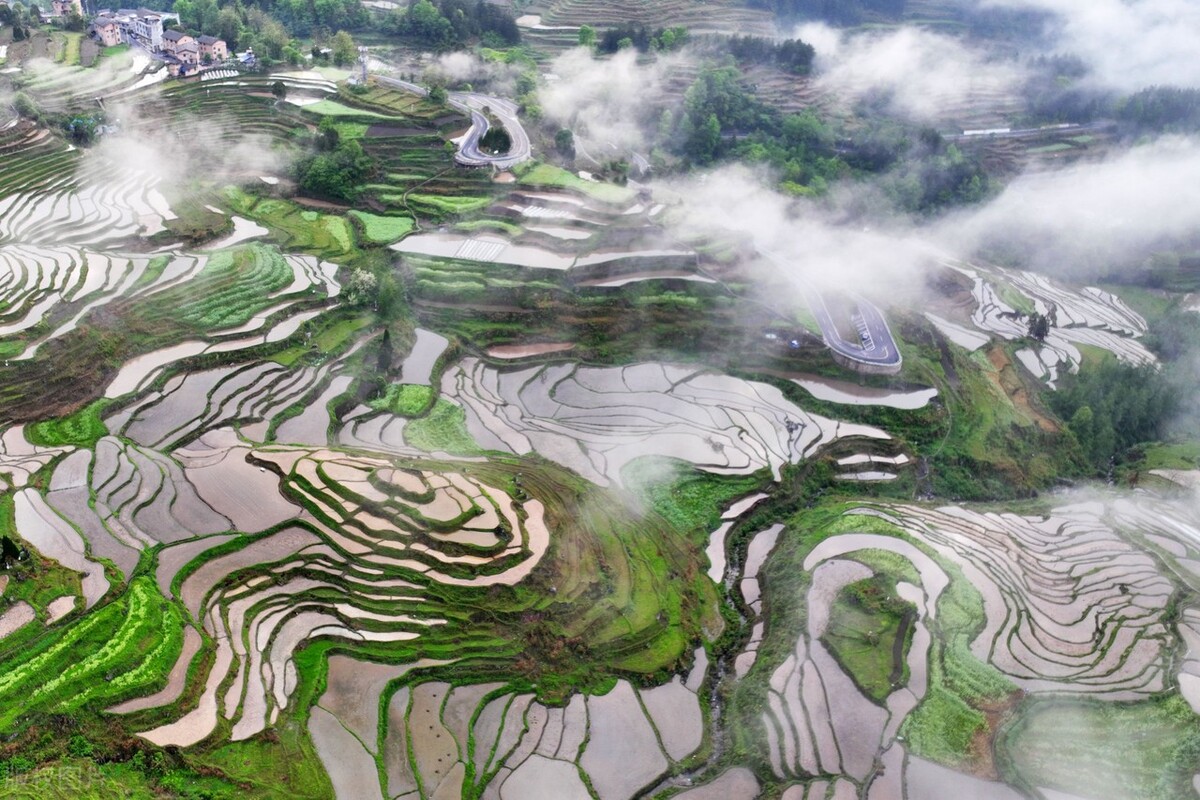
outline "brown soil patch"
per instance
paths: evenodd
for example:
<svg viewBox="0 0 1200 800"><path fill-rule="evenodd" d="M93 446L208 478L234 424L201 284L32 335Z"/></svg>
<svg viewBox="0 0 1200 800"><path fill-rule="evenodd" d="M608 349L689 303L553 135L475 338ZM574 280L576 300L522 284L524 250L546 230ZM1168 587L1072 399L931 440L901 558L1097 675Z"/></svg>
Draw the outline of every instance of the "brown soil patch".
<svg viewBox="0 0 1200 800"><path fill-rule="evenodd" d="M1000 777L995 760L995 743L1000 730L1014 717L1016 708L1025 694L1019 690L996 702L979 704L978 709L984 713L986 720L986 727L975 734L969 750L970 758L967 768L971 775L987 780L998 781Z"/></svg>
<svg viewBox="0 0 1200 800"><path fill-rule="evenodd" d="M1042 412L1033 402L1020 374L1013 364L1004 348L995 344L987 352L988 359L996 371L995 376L989 376L993 383L1005 393L1017 409L1044 431L1050 433L1057 433L1060 429L1057 423Z"/></svg>
<svg viewBox="0 0 1200 800"><path fill-rule="evenodd" d="M317 199L297 196L291 199L298 204L307 207L319 209L334 210L341 212L347 211L350 207Z"/></svg>

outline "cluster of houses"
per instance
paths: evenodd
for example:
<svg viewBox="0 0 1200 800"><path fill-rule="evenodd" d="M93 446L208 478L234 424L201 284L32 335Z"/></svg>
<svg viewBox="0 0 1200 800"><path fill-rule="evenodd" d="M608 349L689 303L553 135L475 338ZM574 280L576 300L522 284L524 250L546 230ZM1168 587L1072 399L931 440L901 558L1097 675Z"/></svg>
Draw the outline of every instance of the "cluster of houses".
<svg viewBox="0 0 1200 800"><path fill-rule="evenodd" d="M90 35L102 45L108 47L124 43L134 45L156 55L168 64L172 74L186 75L224 62L230 57L226 43L217 37L206 35L195 37L176 30L164 30L164 23L170 20L178 21L178 15L144 9L121 9L100 12L94 19L90 28ZM79 0L60 0L69 3Z"/></svg>

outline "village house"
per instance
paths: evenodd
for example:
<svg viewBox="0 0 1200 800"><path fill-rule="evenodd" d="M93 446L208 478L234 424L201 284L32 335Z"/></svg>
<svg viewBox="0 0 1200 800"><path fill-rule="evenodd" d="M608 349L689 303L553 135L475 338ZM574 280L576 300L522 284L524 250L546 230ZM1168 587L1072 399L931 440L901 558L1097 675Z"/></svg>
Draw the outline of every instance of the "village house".
<svg viewBox="0 0 1200 800"><path fill-rule="evenodd" d="M102 15L92 22L90 34L104 47L112 47L118 45L122 42L122 32L120 27L112 16Z"/></svg>
<svg viewBox="0 0 1200 800"><path fill-rule="evenodd" d="M115 11L103 11L94 19L89 33L106 47L121 43L137 45L153 52L161 51L162 43L164 18L176 16L144 9L122 9ZM113 38L113 25L120 36ZM63 0L71 3L79 0Z"/></svg>
<svg viewBox="0 0 1200 800"><path fill-rule="evenodd" d="M196 42L190 35L174 30L167 30L162 35L162 51L167 54L176 55L180 46Z"/></svg>
<svg viewBox="0 0 1200 800"><path fill-rule="evenodd" d="M52 0L51 8L53 16L58 17L62 17L74 12L82 17L83 11L80 0Z"/></svg>
<svg viewBox="0 0 1200 800"><path fill-rule="evenodd" d="M174 54L181 64L188 65L198 65L200 62L200 54L198 44L188 36L189 41L178 44L175 49Z"/></svg>
<svg viewBox="0 0 1200 800"><path fill-rule="evenodd" d="M226 44L223 40L212 36L205 35L201 35L196 40L199 46L201 60L207 63L219 63L225 61L229 56Z"/></svg>

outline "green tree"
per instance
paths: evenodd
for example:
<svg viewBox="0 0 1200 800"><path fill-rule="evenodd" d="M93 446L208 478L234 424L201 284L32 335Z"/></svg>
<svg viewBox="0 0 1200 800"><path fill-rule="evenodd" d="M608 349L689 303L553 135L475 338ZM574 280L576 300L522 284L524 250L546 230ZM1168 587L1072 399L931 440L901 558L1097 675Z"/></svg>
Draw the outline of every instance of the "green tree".
<svg viewBox="0 0 1200 800"><path fill-rule="evenodd" d="M325 116L322 120L318 127L317 145L320 150L329 151L333 151L339 146L340 140L340 135L333 117Z"/></svg>
<svg viewBox="0 0 1200 800"><path fill-rule="evenodd" d="M353 63L357 57L357 50L354 42L350 34L343 30L340 30L332 37L331 48L333 52L333 59L335 64L341 66Z"/></svg>
<svg viewBox="0 0 1200 800"><path fill-rule="evenodd" d="M580 26L578 37L578 45L590 48L595 46L597 37L596 31L592 26L584 24Z"/></svg>
<svg viewBox="0 0 1200 800"><path fill-rule="evenodd" d="M557 151L568 158L573 159L575 156L575 145L573 132L569 129L564 128L557 131L555 135L555 147Z"/></svg>
<svg viewBox="0 0 1200 800"><path fill-rule="evenodd" d="M217 19L214 35L226 42L231 51L238 47L242 28L242 22L236 10L230 6L220 10Z"/></svg>
<svg viewBox="0 0 1200 800"><path fill-rule="evenodd" d="M287 96L287 86L281 81L278 80L272 83L272 94L279 100L284 100Z"/></svg>
<svg viewBox="0 0 1200 800"><path fill-rule="evenodd" d="M692 125L692 131L685 145L685 151L689 158L700 164L708 164L716 158L721 143L721 129L720 122L715 113L710 113L706 119L698 125Z"/></svg>
<svg viewBox="0 0 1200 800"><path fill-rule="evenodd" d="M1048 317L1035 311L1029 317L1027 328L1027 335L1036 341L1043 342L1049 333L1050 327L1050 322Z"/></svg>
<svg viewBox="0 0 1200 800"><path fill-rule="evenodd" d="M445 105L448 98L448 93L445 87L440 85L435 84L430 88L428 96L429 100L439 105Z"/></svg>
<svg viewBox="0 0 1200 800"><path fill-rule="evenodd" d="M17 94L13 101L13 107L19 116L29 119L36 120L41 116L38 107L30 97L23 92Z"/></svg>

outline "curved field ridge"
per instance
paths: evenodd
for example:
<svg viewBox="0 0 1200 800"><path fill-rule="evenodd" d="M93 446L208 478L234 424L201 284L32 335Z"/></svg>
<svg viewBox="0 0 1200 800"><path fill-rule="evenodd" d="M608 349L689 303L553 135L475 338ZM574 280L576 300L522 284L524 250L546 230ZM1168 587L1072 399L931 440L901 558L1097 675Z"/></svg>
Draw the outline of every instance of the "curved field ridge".
<svg viewBox="0 0 1200 800"><path fill-rule="evenodd" d="M27 439L23 424L5 429L0 436L0 492L27 485L32 475L40 470L57 457L70 451L72 447L45 447L31 444Z"/></svg>
<svg viewBox="0 0 1200 800"><path fill-rule="evenodd" d="M895 740L901 724L925 696L931 635L927 623L936 617L937 602L950 580L933 559L909 542L877 534L848 534L825 539L807 555L803 567L812 576L806 597L808 612L807 625L788 657L770 675L766 710L762 714L771 768L778 778L824 775L843 776L842 782L870 783L871 795L902 797L903 747ZM878 705L864 695L823 642L833 603L844 587L873 576L874 571L862 563L842 557L863 550L886 550L910 563L920 579L920 586L900 581L896 593L916 607L917 613L907 659L908 683L896 687Z"/></svg>
<svg viewBox="0 0 1200 800"><path fill-rule="evenodd" d="M284 476L287 489L338 539L338 544L365 562L387 567L413 569L441 582L459 585L515 584L537 565L550 543L542 503L532 498L520 506L504 491L457 472L428 472L406 469L385 458L354 456L330 450L305 450L290 448L260 448L250 453L253 461L271 465Z"/></svg>
<svg viewBox="0 0 1200 800"><path fill-rule="evenodd" d="M1072 289L1032 272L949 263L945 265L974 281L972 291L976 304L970 320L977 329L996 334L1010 341L1027 337L1028 324L1026 318L1018 318L1013 307L1000 297L994 285L1003 283L1023 297L1038 313L1051 315L1055 320L1044 343L1019 351L1018 356L1027 369L1053 387L1061 370L1076 372L1083 359L1077 345L1085 344L1110 351L1123 361L1136 365L1154 363L1155 358L1138 339L1148 331L1146 321L1115 295L1095 287ZM954 332L959 340L974 335L972 331Z"/></svg>
<svg viewBox="0 0 1200 800"><path fill-rule="evenodd" d="M64 567L81 573L85 608L91 608L108 592L110 585L102 565L87 556L84 540L75 529L51 508L36 490L28 488L20 491L14 497L15 518L17 534L46 557L61 563Z"/></svg>
<svg viewBox="0 0 1200 800"><path fill-rule="evenodd" d="M506 800L585 800L590 797L584 777L601 800L629 800L700 747L704 724L699 699L691 687L700 685L702 674L649 689L638 689L623 679L604 696L573 695L564 707L547 706L500 683L459 685L429 680L396 688L396 683L412 670L446 663L427 660L398 665L377 664L348 656L331 656L324 691L317 706L330 717L310 720L309 731L330 774L339 800L359 800L364 797L479 797ZM384 765L384 786L376 785L374 768L364 777L354 765L370 763L377 754Z"/></svg>
<svg viewBox="0 0 1200 800"><path fill-rule="evenodd" d="M1164 663L1171 637L1164 615L1174 587L1160 572L1153 558L1124 541L1104 519L1105 507L1098 503L1057 508L1046 518L982 512L955 507L932 509L910 506L860 509L852 513L881 516L958 565L983 598L986 624L970 646L975 656L994 665L1027 691L1079 692L1115 700L1135 700L1165 689Z"/></svg>
<svg viewBox="0 0 1200 800"><path fill-rule="evenodd" d="M471 357L448 369L442 380L442 394L465 409L468 430L483 448L522 454L536 452L603 486L618 483L622 467L646 454L683 459L706 471L725 474L746 474L769 467L778 479L782 465L798 462L839 437L854 435L886 440L889 435L873 427L841 423L803 411L774 386L694 369L654 363L620 367L598 368L564 364L533 367L517 371L501 371Z"/></svg>
<svg viewBox="0 0 1200 800"><path fill-rule="evenodd" d="M198 704L181 718L140 734L157 745L191 746L214 734L222 717L232 722L231 739L247 739L275 723L295 691L299 677L292 655L308 640L324 637L383 643L417 640L428 627L446 622L430 613L421 582L471 586L517 583L528 575L550 545L542 502L531 498L518 503L507 492L460 472L414 469L405 462L327 450L280 445L249 449L228 428L208 433L177 454L192 481L204 470L217 476L196 485L214 510L232 519L261 515L235 485L251 480L260 499L270 490L289 511L279 523L274 499L264 505L271 517L252 520L254 531L295 518L298 522L255 537L225 538L219 548L181 544L196 555L178 584L179 600L217 647L207 672L192 679L202 681ZM337 734L317 719L311 733L323 741ZM146 700L125 707L145 707Z"/></svg>

